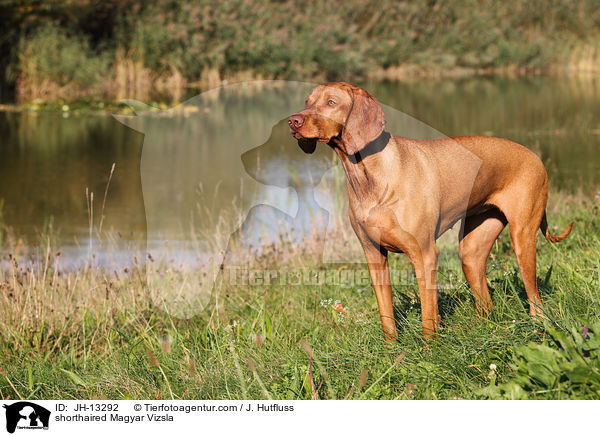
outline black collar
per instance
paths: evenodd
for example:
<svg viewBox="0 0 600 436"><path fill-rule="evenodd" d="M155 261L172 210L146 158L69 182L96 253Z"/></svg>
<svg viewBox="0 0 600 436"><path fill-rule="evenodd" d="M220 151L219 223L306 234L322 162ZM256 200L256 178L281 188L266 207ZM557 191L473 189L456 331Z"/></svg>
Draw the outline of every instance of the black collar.
<svg viewBox="0 0 600 436"><path fill-rule="evenodd" d="M389 141L391 137L390 133L384 130L379 136L372 141L367 144L360 150L356 153L352 155L348 155L349 159L354 163L357 163L361 161L365 158L371 155L381 151L385 148Z"/></svg>

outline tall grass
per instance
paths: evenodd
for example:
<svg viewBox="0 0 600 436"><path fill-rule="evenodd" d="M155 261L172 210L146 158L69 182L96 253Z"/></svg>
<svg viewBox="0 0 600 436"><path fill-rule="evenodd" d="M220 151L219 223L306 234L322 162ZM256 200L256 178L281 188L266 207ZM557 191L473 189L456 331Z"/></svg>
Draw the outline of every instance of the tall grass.
<svg viewBox="0 0 600 436"><path fill-rule="evenodd" d="M439 274L449 286L439 292L443 324L437 339L425 345L420 334L420 312L413 282L394 285L394 298L399 330L399 341L391 346L383 341L374 294L369 284L350 286L318 283L235 286L225 283L204 307L186 318L178 317L154 301L150 293L199 279L193 273L151 261L120 271L87 268L72 272L57 269L57 247L42 245L42 262L28 266L15 257L0 272L0 369L0 397L5 398L175 398L230 399L253 398L296 399L421 399L486 398L494 386L521 380L514 363L528 342L541 343L560 352L547 333L580 330L600 314L600 286L598 272L600 202L596 199L577 198L554 193L551 200L556 206L549 219L561 228L572 218L579 222L573 234L559 245L539 241L538 277L551 332L527 315L526 296L506 234L496 243L487 267L495 306L489 318L477 317L471 292L462 275L455 247L443 249ZM524 398L597 398L598 387L580 390L563 383L556 388L520 390ZM259 259L255 265L260 270L278 263L276 251ZM394 255L390 267L398 270L410 268L406 258ZM314 266L334 270L357 267L350 265ZM287 266L298 265L291 256Z"/></svg>

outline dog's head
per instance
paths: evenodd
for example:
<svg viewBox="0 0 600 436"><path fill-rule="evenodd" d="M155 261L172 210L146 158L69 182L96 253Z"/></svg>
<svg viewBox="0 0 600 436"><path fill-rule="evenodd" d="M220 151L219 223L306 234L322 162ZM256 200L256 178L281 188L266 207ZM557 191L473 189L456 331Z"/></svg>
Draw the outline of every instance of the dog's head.
<svg viewBox="0 0 600 436"><path fill-rule="evenodd" d="M366 90L345 82L337 82L320 85L313 89L305 102L305 109L289 117L288 122L292 134L298 141L299 145L306 154L314 152L317 142L329 143L333 140L347 155L355 155L370 142L377 138L384 131L385 119L383 111L379 103Z"/></svg>

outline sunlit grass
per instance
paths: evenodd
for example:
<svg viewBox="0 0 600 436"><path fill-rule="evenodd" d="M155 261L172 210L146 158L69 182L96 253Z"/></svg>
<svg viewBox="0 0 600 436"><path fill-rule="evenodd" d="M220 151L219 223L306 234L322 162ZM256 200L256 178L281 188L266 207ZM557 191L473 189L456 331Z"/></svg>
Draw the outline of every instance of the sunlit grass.
<svg viewBox="0 0 600 436"><path fill-rule="evenodd" d="M47 256L33 267L22 266L14 256L0 273L0 394L2 398L60 398L291 399L465 399L485 397L484 388L511 380L515 373L511 365L515 348L528 343L549 341L544 326L528 317L523 284L505 232L494 248L487 269L495 309L489 317L482 320L475 311L472 294L463 277L455 247L443 248L440 275L447 287L439 292L443 323L436 340L426 344L421 337L420 312L414 282L394 286L394 298L400 337L394 345L383 341L374 293L369 285L344 286L327 284L259 284L237 287L224 282L185 319L176 316L169 304L157 304L156 292L199 280L193 271L180 270L162 262L141 262L126 271L105 271L97 267L64 272L55 268L57 246L45 245ZM599 200L553 194L553 201L561 206L550 213L550 222L562 229L572 218L578 221L573 234L565 242L552 246L540 238L538 249L538 277L549 324L559 330L574 328L580 331L586 322L597 320L600 312L599 242ZM580 398L583 394L556 390L529 393L532 398ZM257 268L273 268L279 248L271 247L272 252L258 260ZM410 270L406 257L392 256L391 267L397 270ZM310 267L291 256L287 260L288 268ZM356 268L351 265L327 265L327 269ZM583 397L597 398L597 389L588 391Z"/></svg>

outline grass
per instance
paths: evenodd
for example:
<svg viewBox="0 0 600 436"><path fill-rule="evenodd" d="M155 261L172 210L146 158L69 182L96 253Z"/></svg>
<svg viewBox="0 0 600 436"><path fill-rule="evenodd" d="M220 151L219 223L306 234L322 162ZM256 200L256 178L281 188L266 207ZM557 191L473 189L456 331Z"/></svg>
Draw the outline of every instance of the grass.
<svg viewBox="0 0 600 436"><path fill-rule="evenodd" d="M420 312L414 284L409 282L393 287L399 334L397 344L383 342L374 294L369 283L351 287L324 284L288 285L257 283L249 287L224 284L187 319L176 317L167 305L161 305L151 294L198 280L194 272L178 269L159 261L138 262L136 267L109 272L99 268L60 272L58 247L42 242L39 254L43 261L28 267L24 258L6 258L0 273L0 397L4 399L171 399L468 399L494 397L489 391L524 377L515 365L530 341L560 352L549 333L579 331L588 323L597 322L600 311L599 253L600 199L562 194L551 195L550 221L563 229L572 218L579 222L568 240L553 246L539 238L538 277L548 320L545 326L528 317L525 293L505 231L494 247L488 266L488 276L495 308L485 320L476 315L471 291L463 278L455 246L443 248L439 280L450 286L440 291L442 326L437 339L425 345L421 337ZM538 389L535 383L520 392L522 398L600 398L599 389L576 390L571 384ZM278 247L271 247L255 267L274 268ZM406 258L392 255L391 268L401 271L409 270ZM315 266L314 270L328 272L365 266L339 265ZM288 263L289 268L310 268L310 263ZM4 252L10 252L10 238L5 238Z"/></svg>

